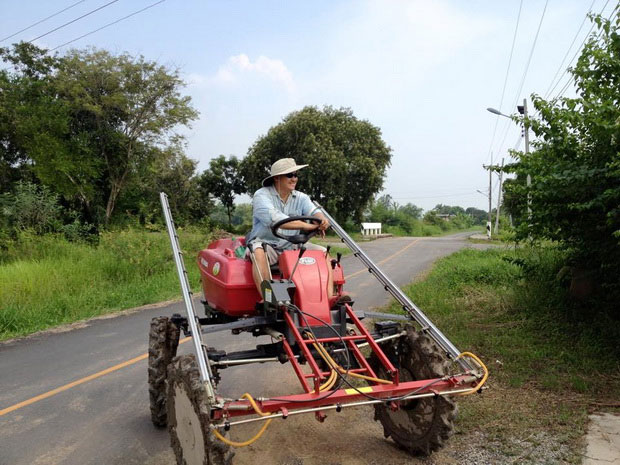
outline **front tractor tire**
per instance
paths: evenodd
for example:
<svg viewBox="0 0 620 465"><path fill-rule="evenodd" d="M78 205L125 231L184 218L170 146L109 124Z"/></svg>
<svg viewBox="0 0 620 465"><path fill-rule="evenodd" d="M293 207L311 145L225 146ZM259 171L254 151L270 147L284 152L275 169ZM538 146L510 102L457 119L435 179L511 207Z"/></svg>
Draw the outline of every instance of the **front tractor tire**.
<svg viewBox="0 0 620 465"><path fill-rule="evenodd" d="M393 410L386 403L375 404L375 420L382 424L385 438L391 437L397 445L414 455L429 455L443 446L444 442L453 434L453 423L457 413L457 406L452 399L442 396L402 401L399 410ZM438 378L449 374L449 362L429 336L418 332L412 326L406 325L406 335L396 340L389 341L381 345L382 349L399 370L400 382ZM387 377L385 370L374 353L368 360L379 377Z"/></svg>
<svg viewBox="0 0 620 465"><path fill-rule="evenodd" d="M180 334L180 330L168 317L160 316L152 319L149 334L148 367L148 381L150 402L151 418L154 425L158 427L165 427L167 423L167 409L166 405L167 393L167 368L171 361L176 355Z"/></svg>
<svg viewBox="0 0 620 465"><path fill-rule="evenodd" d="M230 446L218 440L210 429L210 407L203 384L200 380L199 372L194 354L178 356L171 363L168 370L168 427L171 443L178 465L231 465L234 453Z"/></svg>

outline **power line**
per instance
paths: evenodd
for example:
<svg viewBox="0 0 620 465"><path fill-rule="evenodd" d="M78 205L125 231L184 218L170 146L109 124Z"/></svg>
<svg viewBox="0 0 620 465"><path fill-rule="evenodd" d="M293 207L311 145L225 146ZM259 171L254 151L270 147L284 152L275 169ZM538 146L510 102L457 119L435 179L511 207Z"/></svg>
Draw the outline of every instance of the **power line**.
<svg viewBox="0 0 620 465"><path fill-rule="evenodd" d="M119 19L105 25L69 41L50 49L51 52L59 48L67 45L99 31L122 21L129 18L166 1L167 0L160 0L132 13Z"/></svg>
<svg viewBox="0 0 620 465"><path fill-rule="evenodd" d="M462 188L452 187L450 193L456 191L461 190L468 191L472 189L472 187L460 187ZM411 192L396 191L392 191L391 193L396 195L407 194L411 194ZM432 194L438 194L438 195L442 194L446 194L448 192L443 191L439 191L437 192L432 192ZM431 194L428 192L424 193L427 194Z"/></svg>
<svg viewBox="0 0 620 465"><path fill-rule="evenodd" d="M569 78L562 88L558 93L552 100L556 100L562 96L566 91L573 80L573 76L569 74ZM584 39L580 47L575 54L571 60L571 64L576 57L579 52L582 51L583 46L587 38L591 37L590 34L595 25L594 22L588 34ZM611 20L611 19L620 5L620 3L613 8L607 20ZM603 30L601 30L593 39L594 42L598 42L603 34ZM609 2L609 0L607 1L598 15L601 15ZM565 71L566 74L568 72L568 68Z"/></svg>
<svg viewBox="0 0 620 465"><path fill-rule="evenodd" d="M507 83L513 55L519 25L523 2L523 0L521 0L519 7L517 19L514 32L513 37L506 73L499 105L498 109L501 113ZM492 138L489 147L489 154L488 159L490 158L492 163L492 146L494 142L497 128L499 120L499 115L496 115L495 123Z"/></svg>
<svg viewBox="0 0 620 465"><path fill-rule="evenodd" d="M469 191L471 192L452 194L441 195L427 196L423 196L401 197L392 197L392 199L397 200L408 200L431 199L437 198L454 197L466 197L472 194L476 194L476 191Z"/></svg>
<svg viewBox="0 0 620 465"><path fill-rule="evenodd" d="M62 13L79 4L87 0L80 0L57 12L22 29L4 38L0 39L0 43L30 29Z"/></svg>
<svg viewBox="0 0 620 465"><path fill-rule="evenodd" d="M536 46L539 35L544 19L549 0L546 0L541 16L537 30L530 52L518 91L517 92L512 108L516 106L521 94L527 75L533 54ZM502 141L497 152L500 153L504 145L506 137L508 133L509 126L507 123Z"/></svg>
<svg viewBox="0 0 620 465"><path fill-rule="evenodd" d="M556 83L546 94L546 99L550 96L561 81L564 75L568 73L568 70L570 66L581 51L586 41L590 36L596 24L593 22L588 32L575 52L564 71ZM554 98L556 99L565 92L569 84L573 77L569 77L569 79L560 92ZM605 9L609 3L610 0L607 0L603 7L598 14L602 14Z"/></svg>
<svg viewBox="0 0 620 465"><path fill-rule="evenodd" d="M56 31L65 27L98 11L110 5L119 1L120 0L113 0L81 16L59 26L29 41L31 43Z"/></svg>
<svg viewBox="0 0 620 465"><path fill-rule="evenodd" d="M545 93L545 99L547 99L550 94L552 89L551 87L562 69L564 63L585 23L588 18L589 13L591 12L593 7L596 0L593 0L588 10L573 39L556 72L549 85L549 87ZM553 89L556 87L554 85Z"/></svg>

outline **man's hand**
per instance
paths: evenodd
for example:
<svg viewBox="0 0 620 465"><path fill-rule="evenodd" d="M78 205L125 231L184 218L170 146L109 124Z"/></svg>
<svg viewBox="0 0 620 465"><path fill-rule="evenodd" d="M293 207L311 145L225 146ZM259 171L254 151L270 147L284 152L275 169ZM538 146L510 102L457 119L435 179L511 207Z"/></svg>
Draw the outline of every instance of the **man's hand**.
<svg viewBox="0 0 620 465"><path fill-rule="evenodd" d="M330 224L328 220L320 213L319 213L315 215L317 218L321 219L321 223L318 226L319 234L321 238L325 238L325 232L330 226Z"/></svg>

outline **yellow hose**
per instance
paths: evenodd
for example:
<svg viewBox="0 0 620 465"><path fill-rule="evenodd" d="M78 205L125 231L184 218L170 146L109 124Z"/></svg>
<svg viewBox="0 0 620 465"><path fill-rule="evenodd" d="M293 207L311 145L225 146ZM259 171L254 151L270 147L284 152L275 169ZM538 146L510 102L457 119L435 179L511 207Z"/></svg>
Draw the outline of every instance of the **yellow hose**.
<svg viewBox="0 0 620 465"><path fill-rule="evenodd" d="M484 385L488 378L489 372L487 368L481 360L474 354L470 352L463 352L455 359L457 360L464 356L468 357L474 360L483 370L484 374L480 382L473 388L469 391L457 394L458 395L462 396L466 395L470 395L476 392Z"/></svg>
<svg viewBox="0 0 620 465"><path fill-rule="evenodd" d="M320 386L319 391L322 392L328 390L334 385L337 378L337 373L333 370L332 369L330 375L328 378L325 383Z"/></svg>
<svg viewBox="0 0 620 465"><path fill-rule="evenodd" d="M393 384L392 381L380 379L356 373L348 372L343 368L335 361L321 344L316 342L312 344L326 362L330 366L335 368L340 374L347 374L353 377L375 382L382 384Z"/></svg>
<svg viewBox="0 0 620 465"><path fill-rule="evenodd" d="M212 431L216 438L228 445L235 447L244 447L249 445L253 443L261 437L273 419L269 418L265 423L256 435L247 441L241 442L232 441L225 437L215 428ZM257 414L264 417L272 415L269 413L263 412L249 393L245 393L240 397L247 399L254 410Z"/></svg>

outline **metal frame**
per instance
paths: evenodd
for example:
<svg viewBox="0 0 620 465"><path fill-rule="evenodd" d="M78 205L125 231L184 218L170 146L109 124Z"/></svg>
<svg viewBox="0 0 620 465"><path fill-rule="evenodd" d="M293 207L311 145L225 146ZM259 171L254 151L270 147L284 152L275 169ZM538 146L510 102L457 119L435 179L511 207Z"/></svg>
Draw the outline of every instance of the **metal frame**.
<svg viewBox="0 0 620 465"><path fill-rule="evenodd" d="M160 199L172 248L183 297L188 317L188 321L190 328L201 380L204 384L209 402L214 404L216 400L214 387L212 381L213 376L207 360L206 346L202 341L200 328L200 324L193 307L192 295L189 284L181 250L178 241L178 236L176 232L168 201L168 197L164 192L160 192Z"/></svg>
<svg viewBox="0 0 620 465"><path fill-rule="evenodd" d="M408 297L401 289L392 282L368 256L353 240L339 224L327 213L319 203L315 201L314 204L329 221L333 230L340 238L352 251L355 256L366 266L368 270L401 305L404 310L421 326L423 331L427 333L448 355L459 363L463 369L468 370L474 369L464 358L458 358L461 353L451 342L413 302Z"/></svg>
<svg viewBox="0 0 620 465"><path fill-rule="evenodd" d="M271 413L268 417L254 418L229 423L229 418L256 414L253 403L248 400L236 400L216 398L211 365L221 367L253 363L280 361L280 357L252 357L252 353L237 353L238 359L209 361L206 344L202 341L202 334L220 330L247 329L254 326L266 326L273 322L272 318L258 316L238 321L213 325L202 328L194 310L192 296L167 197L163 191L160 197L186 309L201 380L205 388L208 400L215 408L211 411L212 419L220 423L212 428L226 428L233 424L247 423L277 417L285 418L291 415L314 412L321 419L323 410L335 409L339 411L343 407L390 402L398 409L398 401L433 396L452 395L469 391L474 387L478 377L470 372L435 379L400 382L399 372L377 343L404 336L403 332L377 338L367 330L350 305L345 304L343 311L356 328L351 332L337 336L319 337L312 333L312 337L304 334L306 329L311 332L313 327L299 326L293 313L300 310L288 302L278 306L283 319L295 342L298 350L284 337L278 338L305 392L271 399L257 399L262 412ZM391 384L383 384L378 380L371 380L372 385L358 388L351 387L320 392L320 386L330 375L332 370L337 370L339 376L344 376L335 365L325 372L321 369L310 346L315 344L321 344L333 353L348 352L360 366L348 369L348 373L363 373L372 378L376 378L375 372L361 352L360 347L369 346L391 380ZM315 202L331 223L334 230L384 286L435 341L450 355L456 358L460 353L410 300L381 271L329 215ZM309 364L310 372L302 370L303 363ZM460 361L465 370L472 370L469 365ZM390 317L389 315L367 314L376 317ZM342 342L345 347L336 347Z"/></svg>
<svg viewBox="0 0 620 465"><path fill-rule="evenodd" d="M387 385L383 384L357 388L339 389L335 391L326 391L319 394L313 392L301 394L282 396L272 399L256 399L262 412L275 414L266 417L249 419L231 423L225 423L213 426L218 428L276 417L286 417L292 414L315 412L321 410L388 402L395 398L403 401L416 398L450 395L471 391L471 386L478 379L473 375L457 375L433 379L405 382ZM253 406L247 400L236 400L226 402L223 409L213 410L213 420L229 420L230 418L254 414ZM302 402L305 408L299 409ZM369 400L365 395L372 396ZM365 399L361 402L355 402Z"/></svg>
<svg viewBox="0 0 620 465"><path fill-rule="evenodd" d="M335 410L339 413L343 408L370 405L386 402L382 400L368 400L366 401L330 404L319 407L291 410L287 410L281 407L280 412L275 412L268 416L264 416L230 422L228 421L217 424L212 424L210 428L217 429L227 429L233 426L244 424L270 420L268 419L281 418L285 419L291 416L301 414L321 412L327 410ZM445 396L463 394L472 390L469 387L462 389L456 389L440 392L436 391L419 394L413 394L402 398L402 401L424 398L428 397Z"/></svg>

